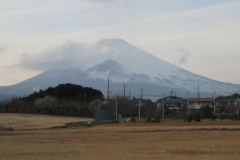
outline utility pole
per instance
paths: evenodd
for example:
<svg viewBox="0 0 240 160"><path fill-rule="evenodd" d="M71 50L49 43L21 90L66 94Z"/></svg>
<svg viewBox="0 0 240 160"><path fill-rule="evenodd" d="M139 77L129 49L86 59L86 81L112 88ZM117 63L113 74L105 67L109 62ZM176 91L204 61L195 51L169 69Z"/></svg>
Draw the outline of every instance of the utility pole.
<svg viewBox="0 0 240 160"><path fill-rule="evenodd" d="M199 85L198 86L198 98L200 98L200 94Z"/></svg>
<svg viewBox="0 0 240 160"><path fill-rule="evenodd" d="M240 102L239 89L238 92L238 103L237 101L238 109L238 116L240 114L239 111Z"/></svg>
<svg viewBox="0 0 240 160"><path fill-rule="evenodd" d="M125 102L125 88L127 85L126 86L124 82L124 100L123 98L124 104L123 102L124 106L123 104L124 116L125 116L126 105Z"/></svg>
<svg viewBox="0 0 240 160"><path fill-rule="evenodd" d="M187 115L189 115L189 93L187 93Z"/></svg>
<svg viewBox="0 0 240 160"><path fill-rule="evenodd" d="M85 108L86 106L86 91L85 93Z"/></svg>
<svg viewBox="0 0 240 160"><path fill-rule="evenodd" d="M139 96L139 123L140 121L140 94Z"/></svg>
<svg viewBox="0 0 240 160"><path fill-rule="evenodd" d="M117 108L118 107L117 102L117 95L116 98L116 121L118 119Z"/></svg>
<svg viewBox="0 0 240 160"><path fill-rule="evenodd" d="M162 122L164 122L164 93L163 95L163 99L162 112Z"/></svg>
<svg viewBox="0 0 240 160"><path fill-rule="evenodd" d="M144 89L141 88L141 97L143 100L143 93Z"/></svg>
<svg viewBox="0 0 240 160"><path fill-rule="evenodd" d="M215 105L216 107L215 100L215 90L214 93L214 116L215 114Z"/></svg>
<svg viewBox="0 0 240 160"><path fill-rule="evenodd" d="M125 99L125 88L127 85L126 86L124 82L124 101Z"/></svg>
<svg viewBox="0 0 240 160"><path fill-rule="evenodd" d="M143 93L144 89L141 88L141 92L142 104L142 106L144 102L143 97Z"/></svg>
<svg viewBox="0 0 240 160"><path fill-rule="evenodd" d="M110 94L109 86L109 82L111 81L108 76L108 83L107 96L107 101L109 98L109 92Z"/></svg>

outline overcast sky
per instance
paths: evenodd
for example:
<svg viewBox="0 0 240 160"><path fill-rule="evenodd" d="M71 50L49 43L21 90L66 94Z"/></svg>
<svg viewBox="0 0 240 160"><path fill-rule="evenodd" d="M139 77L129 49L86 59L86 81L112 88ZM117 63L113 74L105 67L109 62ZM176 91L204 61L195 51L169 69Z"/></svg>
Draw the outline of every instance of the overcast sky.
<svg viewBox="0 0 240 160"><path fill-rule="evenodd" d="M78 56L76 51L83 49L85 44L92 44L102 39L111 38L120 38L139 48L140 48L164 60L194 73L216 80L240 84L240 0L134 0L31 0L0 0L0 87L17 83L29 78L51 68L47 63L41 63L36 66L33 62L37 59L42 62L55 58L53 65L58 65L58 54L66 56L65 61L70 63ZM64 52L64 48L69 45L73 46L73 51L71 55ZM35 57L34 61L30 58Z"/></svg>

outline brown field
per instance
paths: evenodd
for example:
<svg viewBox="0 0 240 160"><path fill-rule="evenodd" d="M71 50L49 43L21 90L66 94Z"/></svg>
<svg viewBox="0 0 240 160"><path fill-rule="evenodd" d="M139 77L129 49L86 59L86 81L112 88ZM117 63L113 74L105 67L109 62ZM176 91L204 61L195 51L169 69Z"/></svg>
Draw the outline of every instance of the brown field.
<svg viewBox="0 0 240 160"><path fill-rule="evenodd" d="M209 122L182 122L144 123L133 123L112 124L79 128L49 129L45 129L57 125L62 125L73 120L74 122L87 119L63 117L44 116L13 114L4 114L4 119L0 113L0 126L11 121L13 122L14 131L0 131L0 159L22 159L26 160L39 159L59 160L64 159L121 159L195 159L240 159L240 143L239 139L240 133L240 121ZM34 125L33 120L38 121L39 130L22 130L29 127L28 123ZM30 129L36 129L33 125ZM53 123L50 125L45 123ZM22 120L24 116L26 119Z"/></svg>
<svg viewBox="0 0 240 160"><path fill-rule="evenodd" d="M93 121L95 119L89 118L70 117L58 116L39 115L29 114L16 114L4 113L0 113L0 127L9 127L9 123L13 129L16 130L25 130L40 129L49 128L57 126L63 126L66 124L64 123L75 122L85 122L89 120Z"/></svg>

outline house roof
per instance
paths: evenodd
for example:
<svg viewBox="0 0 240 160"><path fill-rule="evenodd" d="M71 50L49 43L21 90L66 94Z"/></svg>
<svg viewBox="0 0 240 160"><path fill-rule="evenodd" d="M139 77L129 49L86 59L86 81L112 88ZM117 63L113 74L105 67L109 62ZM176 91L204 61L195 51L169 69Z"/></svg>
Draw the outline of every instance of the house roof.
<svg viewBox="0 0 240 160"><path fill-rule="evenodd" d="M214 98L190 98L189 97L188 102L213 102L214 100Z"/></svg>
<svg viewBox="0 0 240 160"><path fill-rule="evenodd" d="M240 98L240 95L235 93L235 94L228 96L221 96L216 98L216 100L235 100L239 98Z"/></svg>
<svg viewBox="0 0 240 160"><path fill-rule="evenodd" d="M144 99L140 98L140 102L142 102L146 104L151 104L153 102L149 99ZM139 98L132 97L134 98L131 100L133 103L139 103Z"/></svg>
<svg viewBox="0 0 240 160"><path fill-rule="evenodd" d="M34 101L36 102L41 102L45 99L43 98L39 98Z"/></svg>
<svg viewBox="0 0 240 160"><path fill-rule="evenodd" d="M186 100L182 99L167 99L163 102L166 103L179 103L186 102Z"/></svg>
<svg viewBox="0 0 240 160"><path fill-rule="evenodd" d="M165 103L177 103L186 102L186 100L185 99L180 97L173 96L171 97L165 97L164 100ZM160 102L160 104L163 100L163 98L159 99L155 102L157 103Z"/></svg>

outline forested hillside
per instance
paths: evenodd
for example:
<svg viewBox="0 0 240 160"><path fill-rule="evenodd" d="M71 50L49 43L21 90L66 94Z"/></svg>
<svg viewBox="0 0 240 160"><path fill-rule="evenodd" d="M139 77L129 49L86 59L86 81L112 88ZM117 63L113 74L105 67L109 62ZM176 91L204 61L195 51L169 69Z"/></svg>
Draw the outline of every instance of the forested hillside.
<svg viewBox="0 0 240 160"><path fill-rule="evenodd" d="M43 91L43 90L38 91L40 92L35 92L32 94L28 96L23 98L24 101L27 102L33 101L38 98L43 98L46 96L50 96L56 98L60 100L64 100L69 101L71 100L79 102L84 101L85 101L85 93L86 95L86 101L88 102L97 99L102 99L104 98L102 92L98 90L92 88L86 87L81 87L83 86L68 83L66 84L61 84L55 87L50 87L47 89Z"/></svg>
<svg viewBox="0 0 240 160"><path fill-rule="evenodd" d="M102 92L93 88L83 87L82 86L68 83L69 84L61 84L55 87L50 87L45 90L41 90L30 95L26 97L20 98L13 98L5 105L0 108L0 112L11 113L27 113L42 114L59 115L74 116L93 117L94 109L94 104L90 102L96 100L100 103L104 98Z"/></svg>

